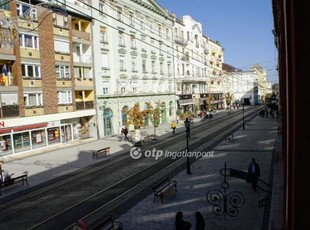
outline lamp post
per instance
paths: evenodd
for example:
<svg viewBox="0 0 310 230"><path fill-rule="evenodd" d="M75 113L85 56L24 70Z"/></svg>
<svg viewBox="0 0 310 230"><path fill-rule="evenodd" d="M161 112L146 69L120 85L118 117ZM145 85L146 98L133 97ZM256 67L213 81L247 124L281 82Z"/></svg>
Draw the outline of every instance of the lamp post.
<svg viewBox="0 0 310 230"><path fill-rule="evenodd" d="M245 125L244 116L244 103L242 104L243 108L243 129L245 129Z"/></svg>
<svg viewBox="0 0 310 230"><path fill-rule="evenodd" d="M186 149L187 153L186 151L187 155L187 174L191 174L190 165L190 160L188 155L189 151L189 144L190 128L190 122L188 118L186 118L186 120L184 122L186 130L186 138L187 142Z"/></svg>

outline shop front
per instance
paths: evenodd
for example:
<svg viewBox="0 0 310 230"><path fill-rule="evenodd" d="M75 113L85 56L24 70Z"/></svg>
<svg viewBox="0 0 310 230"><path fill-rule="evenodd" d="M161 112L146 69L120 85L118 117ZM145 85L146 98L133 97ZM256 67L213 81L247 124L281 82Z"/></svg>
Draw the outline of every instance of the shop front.
<svg viewBox="0 0 310 230"><path fill-rule="evenodd" d="M58 144L63 144L71 141L78 140L84 138L96 137L96 128L92 121L93 121L93 116L77 118L45 122L35 124L18 126L12 127L6 127L0 128L0 156L2 156L29 151Z"/></svg>

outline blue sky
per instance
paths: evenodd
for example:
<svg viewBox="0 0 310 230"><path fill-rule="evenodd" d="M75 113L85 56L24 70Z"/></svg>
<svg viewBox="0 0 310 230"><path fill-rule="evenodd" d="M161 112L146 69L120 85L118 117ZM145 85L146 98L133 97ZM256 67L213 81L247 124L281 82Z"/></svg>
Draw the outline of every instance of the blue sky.
<svg viewBox="0 0 310 230"><path fill-rule="evenodd" d="M185 15L190 15L196 21L202 23L203 34L215 41L219 41L224 49L224 62L238 68L245 70L249 68L254 64L260 64L266 70L267 74L268 80L273 82L277 82L277 75L276 66L277 52L275 46L272 32L273 26L272 5L271 0L156 0L157 3L164 8L168 9L169 13L175 13L178 19Z"/></svg>

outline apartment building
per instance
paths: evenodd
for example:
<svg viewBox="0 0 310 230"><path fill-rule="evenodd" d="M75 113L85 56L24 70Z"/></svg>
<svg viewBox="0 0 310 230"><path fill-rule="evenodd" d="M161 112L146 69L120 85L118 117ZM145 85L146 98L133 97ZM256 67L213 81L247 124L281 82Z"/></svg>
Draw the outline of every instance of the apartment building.
<svg viewBox="0 0 310 230"><path fill-rule="evenodd" d="M177 87L176 90L178 109L180 113L184 113L188 112L192 113L196 113L200 110L206 109L206 100L208 91L207 76L208 78L207 65L207 56L209 52L209 39L203 35L202 25L189 16L184 16L178 20L174 14L175 20L174 28L175 54L175 69L176 83Z"/></svg>
<svg viewBox="0 0 310 230"><path fill-rule="evenodd" d="M28 1L13 1L8 3L7 10L2 10L2 14L7 15L16 21L18 29L18 36L12 45L4 44L0 49L1 58L0 63L2 73L0 91L1 108L0 121L1 156L23 152L31 150L91 137L96 137L96 124L94 104L94 93L92 68L91 32L90 28L91 20L77 10L66 10L62 3L54 4L49 4L42 2L38 2L34 5L29 4Z"/></svg>
<svg viewBox="0 0 310 230"><path fill-rule="evenodd" d="M99 137L103 137L118 134L127 120L127 116L125 112L127 108L132 108L135 103L139 102L141 110L145 108L145 102L151 102L154 106L156 102L160 101L163 106L161 120L162 123L167 122L172 119L175 113L175 85L173 73L173 46L172 31L173 21L168 12L163 9L154 1L142 1L138 0L134 1L127 0L113 1L104 1L94 0L93 3L92 15L94 18L92 31L93 35L92 41L94 49L94 57L93 62L94 66L96 99L97 103L96 108L98 116ZM152 125L146 118L145 125Z"/></svg>
<svg viewBox="0 0 310 230"><path fill-rule="evenodd" d="M258 76L258 94L260 104L265 102L265 98L267 93L267 75L265 70L258 64L251 66L251 70L256 72Z"/></svg>

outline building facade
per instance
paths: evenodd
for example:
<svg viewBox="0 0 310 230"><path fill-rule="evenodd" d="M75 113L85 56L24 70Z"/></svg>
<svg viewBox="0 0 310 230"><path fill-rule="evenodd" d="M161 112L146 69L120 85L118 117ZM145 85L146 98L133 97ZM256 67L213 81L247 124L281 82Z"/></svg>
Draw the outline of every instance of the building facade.
<svg viewBox="0 0 310 230"><path fill-rule="evenodd" d="M160 101L163 106L161 121L162 123L174 119L175 109L175 83L173 73L173 46L172 31L173 21L166 11L159 6L155 1L134 1L126 0L122 1L93 1L94 8L91 13L95 19L93 22L93 32L94 60L94 72L96 76L95 88L97 104L96 106L99 131L99 137L103 137L118 134L126 121L127 117L125 112L127 108L132 108L135 103L139 102L141 109L144 109L145 102L151 102L154 106L156 102ZM145 121L145 125L152 125L149 121Z"/></svg>
<svg viewBox="0 0 310 230"><path fill-rule="evenodd" d="M3 44L0 50L1 56L0 62L2 71L0 91L1 107L0 134L1 144L1 155L8 155L45 147L55 144L60 144L85 138L96 137L96 124L94 104L94 94L91 53L90 44L91 32L89 27L91 20L77 11L63 10L61 5L51 5L43 2L33 5L23 1L13 1L8 4L7 10L1 12L15 19L18 29L18 36L13 44Z"/></svg>

